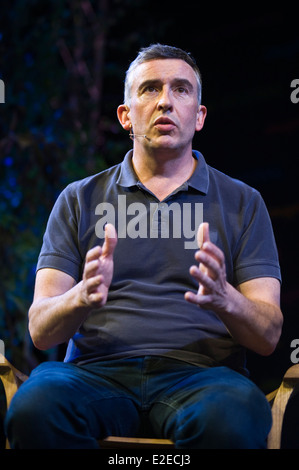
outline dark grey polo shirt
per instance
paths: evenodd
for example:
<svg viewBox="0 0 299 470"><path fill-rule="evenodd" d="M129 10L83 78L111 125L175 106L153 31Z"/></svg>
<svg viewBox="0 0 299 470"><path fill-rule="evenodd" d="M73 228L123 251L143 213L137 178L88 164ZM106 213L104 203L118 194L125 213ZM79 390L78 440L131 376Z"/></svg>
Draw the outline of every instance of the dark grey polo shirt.
<svg viewBox="0 0 299 470"><path fill-rule="evenodd" d="M96 245L103 243L104 226L108 222L114 223L118 233L118 242L115 252L114 274L107 303L103 308L93 310L74 337L70 340L65 360L83 363L89 361L146 355L162 355L205 366L224 364L241 371L244 366L244 350L232 338L224 325L214 312L202 309L185 301L184 294L187 290L196 291L198 287L189 273L189 268L194 262L197 227L201 221L209 222L211 240L225 253L227 280L234 286L256 277L274 277L280 280L280 271L276 246L268 213L260 194L251 187L208 166L199 151L192 152L198 164L190 179L161 202L139 182L131 164L132 150L122 163L100 173L71 184L61 193L50 216L45 234L37 268L54 268L65 272L80 282L86 252Z"/></svg>

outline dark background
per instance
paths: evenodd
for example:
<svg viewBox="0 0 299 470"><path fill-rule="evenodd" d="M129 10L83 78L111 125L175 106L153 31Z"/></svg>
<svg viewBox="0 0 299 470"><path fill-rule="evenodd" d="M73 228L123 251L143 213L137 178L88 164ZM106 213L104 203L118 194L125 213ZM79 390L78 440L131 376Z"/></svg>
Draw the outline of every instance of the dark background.
<svg viewBox="0 0 299 470"><path fill-rule="evenodd" d="M188 0L180 3L143 0L85 0L13 1L3 0L0 12L0 77L5 83L5 104L0 104L0 240L1 262L0 303L0 338L4 340L6 357L27 373L41 361L62 357L63 347L41 353L33 347L27 332L27 314L32 298L36 263L46 222L56 197L66 184L120 162L132 144L116 119L116 107L123 101L123 82L126 69L140 48L157 41L187 49L195 57L203 76L203 102L209 110L204 129L195 138L194 147L201 151L210 165L257 188L265 199L273 224L279 252L283 278L282 293L282 307L285 318L282 336L276 351L270 357L262 358L250 353L248 361L253 378L266 393L276 387L286 369L291 365L291 341L299 337L297 314L299 298L298 275L298 229L299 207L297 159L298 155L299 105L291 101L291 81L299 77L299 46L298 17L293 6L276 3L265 8L248 3L207 3Z"/></svg>

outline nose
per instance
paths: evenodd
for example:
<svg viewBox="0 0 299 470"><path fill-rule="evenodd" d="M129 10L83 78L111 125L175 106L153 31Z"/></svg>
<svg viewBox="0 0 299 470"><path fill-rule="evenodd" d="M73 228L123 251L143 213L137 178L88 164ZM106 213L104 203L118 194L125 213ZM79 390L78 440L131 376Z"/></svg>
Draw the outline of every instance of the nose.
<svg viewBox="0 0 299 470"><path fill-rule="evenodd" d="M171 90L166 87L163 87L159 96L158 103L158 108L159 110L163 110L164 112L172 109L172 107Z"/></svg>

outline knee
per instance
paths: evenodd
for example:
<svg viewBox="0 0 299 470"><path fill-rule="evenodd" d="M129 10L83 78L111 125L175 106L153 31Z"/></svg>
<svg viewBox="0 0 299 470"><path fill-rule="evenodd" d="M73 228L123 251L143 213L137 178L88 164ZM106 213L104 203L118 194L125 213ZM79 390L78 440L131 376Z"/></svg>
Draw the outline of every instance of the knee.
<svg viewBox="0 0 299 470"><path fill-rule="evenodd" d="M63 383L57 379L57 375L51 369L51 373L45 372L46 366L51 367L47 364L39 367L33 372L27 381L23 383L11 401L5 420L5 431L10 445L13 449L18 448L38 448L46 445L48 439L54 434L64 410L61 399L65 393Z"/></svg>
<svg viewBox="0 0 299 470"><path fill-rule="evenodd" d="M9 407L5 420L5 427L6 435L12 448L18 448L18 442L30 442L34 443L42 431L43 420L47 407L45 402L47 396L43 394L41 389L33 387L30 384L24 383L17 392L13 398Z"/></svg>
<svg viewBox="0 0 299 470"><path fill-rule="evenodd" d="M263 394L253 388L239 393L234 389L230 388L226 389L222 387L219 395L215 393L185 407L175 416L175 423L173 427L175 430L175 440L177 447L188 448L219 449L224 448L228 449L265 448L267 436L271 425L271 410Z"/></svg>

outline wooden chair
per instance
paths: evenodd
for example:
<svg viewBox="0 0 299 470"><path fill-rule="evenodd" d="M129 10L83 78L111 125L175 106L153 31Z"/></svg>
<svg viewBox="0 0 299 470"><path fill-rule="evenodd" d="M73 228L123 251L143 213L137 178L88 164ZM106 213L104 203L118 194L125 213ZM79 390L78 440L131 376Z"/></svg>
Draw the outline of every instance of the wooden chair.
<svg viewBox="0 0 299 470"><path fill-rule="evenodd" d="M299 363L289 368L286 372L279 388L266 396L272 407L272 417L273 421L271 430L269 434L267 448L270 449L280 449L281 443L281 435L285 410L292 393L296 385L299 386ZM101 448L152 448L169 449L174 448L174 443L166 439L158 439L146 437L137 437L139 438L126 437L108 436L106 439L99 441ZM5 392L6 398L6 410L9 406L12 398L20 386L28 377L10 364L4 356L0 354L0 380ZM5 448L10 448L7 440Z"/></svg>
<svg viewBox="0 0 299 470"><path fill-rule="evenodd" d="M169 449L174 448L174 444L171 440L165 439L145 438L141 438L133 437L135 438L126 437L109 436L103 440L99 441L100 448L107 449L136 448L145 449L143 448L150 449Z"/></svg>
<svg viewBox="0 0 299 470"><path fill-rule="evenodd" d="M293 391L294 391L295 386L299 384L299 364L295 365L290 367L286 372L281 383L280 387L269 395L270 399L274 394L274 400L272 406L272 427L270 432L268 436L268 443L267 445L268 449L281 449L281 440L283 421L285 413L286 407Z"/></svg>
<svg viewBox="0 0 299 470"><path fill-rule="evenodd" d="M2 415L6 412L14 395L20 386L28 377L17 369L0 353L0 381L5 393L5 403L2 403L3 407ZM8 449L10 448L7 440L5 440L5 448ZM4 417L2 416L2 421Z"/></svg>
<svg viewBox="0 0 299 470"><path fill-rule="evenodd" d="M272 425L267 442L267 449L280 449L282 429L284 416L287 404L296 385L299 386L299 364L289 368L286 372L279 388L266 395L267 400L271 404L272 414ZM173 448L175 444L169 440L130 438L121 438L114 436L110 436L99 443L104 448L109 448L138 447L142 448L146 447Z"/></svg>

